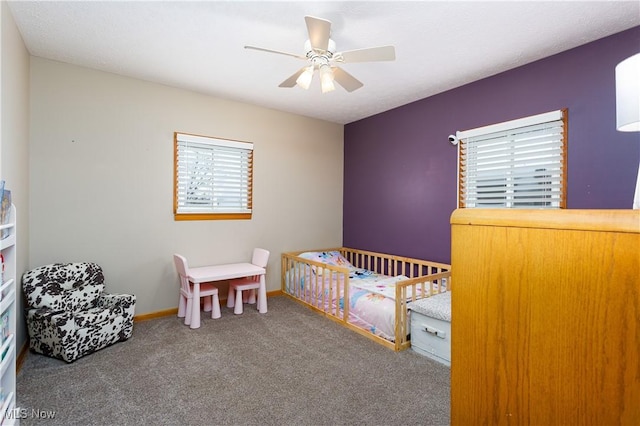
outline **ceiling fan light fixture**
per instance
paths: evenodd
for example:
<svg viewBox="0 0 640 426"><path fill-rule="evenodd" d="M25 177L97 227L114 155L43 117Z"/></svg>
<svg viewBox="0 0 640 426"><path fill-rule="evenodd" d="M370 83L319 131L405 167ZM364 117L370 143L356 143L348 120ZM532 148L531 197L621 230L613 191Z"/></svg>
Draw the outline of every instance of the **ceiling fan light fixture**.
<svg viewBox="0 0 640 426"><path fill-rule="evenodd" d="M331 21L311 16L304 16L309 37L304 44L304 56L265 48L250 46L244 48L289 56L308 61L308 65L299 69L277 86L287 88L298 86L306 90L310 87L315 70L319 70L322 93L326 93L335 90L335 82L350 93L362 87L363 83L342 69L339 64L350 62L360 62L391 61L395 60L395 48L391 45L336 52L336 42L330 38L331 30Z"/></svg>
<svg viewBox="0 0 640 426"><path fill-rule="evenodd" d="M335 90L335 86L332 80L324 80L326 81L322 81L321 86L322 93L327 93Z"/></svg>
<svg viewBox="0 0 640 426"><path fill-rule="evenodd" d="M314 66L310 66L306 68L304 72L300 74L296 80L297 85L301 87L306 90L309 88L312 80L314 70Z"/></svg>
<svg viewBox="0 0 640 426"><path fill-rule="evenodd" d="M320 67L320 73L321 87L322 93L326 93L335 90L333 71L328 65L324 65Z"/></svg>

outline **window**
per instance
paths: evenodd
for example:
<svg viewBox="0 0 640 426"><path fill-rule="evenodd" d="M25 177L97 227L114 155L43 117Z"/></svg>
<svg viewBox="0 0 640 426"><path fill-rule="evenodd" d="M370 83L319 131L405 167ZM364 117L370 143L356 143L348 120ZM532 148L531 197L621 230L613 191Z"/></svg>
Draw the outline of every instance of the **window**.
<svg viewBox="0 0 640 426"><path fill-rule="evenodd" d="M567 110L560 110L456 133L459 140L458 185L458 207L505 208L564 208L566 204L566 158Z"/></svg>
<svg viewBox="0 0 640 426"><path fill-rule="evenodd" d="M252 210L253 144L251 143L179 133L174 133L174 220L251 219Z"/></svg>

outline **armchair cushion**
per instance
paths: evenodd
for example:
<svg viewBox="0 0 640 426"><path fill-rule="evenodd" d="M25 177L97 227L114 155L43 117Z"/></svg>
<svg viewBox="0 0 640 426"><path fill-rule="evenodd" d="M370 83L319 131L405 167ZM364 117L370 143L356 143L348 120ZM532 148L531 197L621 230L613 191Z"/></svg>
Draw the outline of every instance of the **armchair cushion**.
<svg viewBox="0 0 640 426"><path fill-rule="evenodd" d="M77 328L85 328L93 326L98 326L102 327L113 315L113 312L111 310L102 308L92 308L87 310L76 313L73 316L74 321Z"/></svg>
<svg viewBox="0 0 640 426"><path fill-rule="evenodd" d="M96 300L104 290L104 277L101 267L94 263L69 263L65 264L57 263L39 267L25 273L23 277L23 286L28 305L33 308L47 308L55 310L74 311L83 310L95 306Z"/></svg>

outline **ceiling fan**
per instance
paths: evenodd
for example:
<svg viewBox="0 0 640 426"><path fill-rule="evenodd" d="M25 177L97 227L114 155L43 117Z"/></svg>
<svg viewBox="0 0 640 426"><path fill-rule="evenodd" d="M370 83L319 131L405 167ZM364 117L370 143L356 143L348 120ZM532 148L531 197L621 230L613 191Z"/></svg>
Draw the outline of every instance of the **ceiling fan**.
<svg viewBox="0 0 640 426"><path fill-rule="evenodd" d="M338 66L343 63L382 61L395 61L395 51L394 46L383 46L346 51L336 53L336 43L330 38L331 22L327 20L310 16L304 16L308 32L309 38L304 45L305 55L300 55L252 46L246 46L244 48L284 55L306 60L307 64L281 83L278 87L290 88L297 85L305 89L310 86L315 70L319 71L322 92L326 93L335 90L334 80L350 93L364 86L361 82Z"/></svg>

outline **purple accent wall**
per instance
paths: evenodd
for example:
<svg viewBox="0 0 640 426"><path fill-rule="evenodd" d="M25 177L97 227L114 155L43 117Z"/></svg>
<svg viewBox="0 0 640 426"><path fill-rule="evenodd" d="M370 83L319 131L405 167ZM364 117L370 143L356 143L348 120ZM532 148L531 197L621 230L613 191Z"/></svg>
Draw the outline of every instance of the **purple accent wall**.
<svg viewBox="0 0 640 426"><path fill-rule="evenodd" d="M569 120L568 141L567 207L578 209L631 209L640 155L640 133L617 132L615 128L615 66L624 59L640 51L640 26L494 76L346 125L344 132L344 203L343 242L345 246L450 263L450 216L457 204L457 150L446 140L450 133L568 107Z"/></svg>

